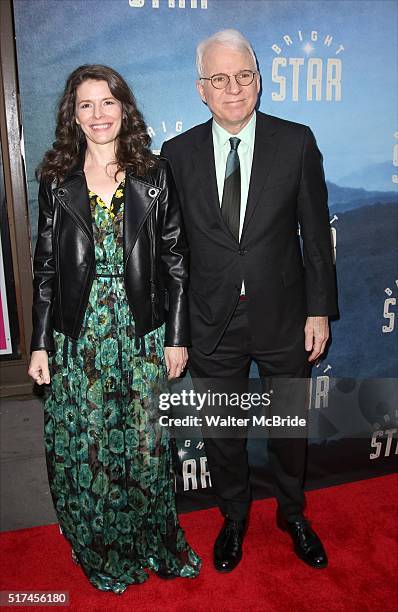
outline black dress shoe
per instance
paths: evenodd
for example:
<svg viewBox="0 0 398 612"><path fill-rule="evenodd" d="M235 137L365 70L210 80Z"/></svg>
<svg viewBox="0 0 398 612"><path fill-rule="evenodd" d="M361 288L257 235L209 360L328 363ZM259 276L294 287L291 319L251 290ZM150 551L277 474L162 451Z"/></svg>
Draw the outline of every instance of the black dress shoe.
<svg viewBox="0 0 398 612"><path fill-rule="evenodd" d="M279 513L277 513L277 524L279 528L289 533L292 539L294 546L294 550L297 556L303 561L314 568L326 568L328 563L327 555L320 539L310 526L307 520L303 518L295 521L288 521Z"/></svg>
<svg viewBox="0 0 398 612"><path fill-rule="evenodd" d="M217 571L222 572L230 572L238 565L242 557L242 545L246 524L246 520L238 521L231 520L230 518L226 517L222 528L214 544L214 566Z"/></svg>

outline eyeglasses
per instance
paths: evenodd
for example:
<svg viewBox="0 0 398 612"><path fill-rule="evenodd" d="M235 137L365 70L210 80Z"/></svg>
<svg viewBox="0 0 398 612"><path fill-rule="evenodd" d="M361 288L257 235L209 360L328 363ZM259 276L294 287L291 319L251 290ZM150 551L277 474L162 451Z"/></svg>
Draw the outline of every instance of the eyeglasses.
<svg viewBox="0 0 398 612"><path fill-rule="evenodd" d="M253 81L257 71L243 70L234 75L229 75L222 73L216 74L209 77L200 77L200 80L209 80L214 88L219 89L223 89L227 87L230 82L231 77L233 76L238 84L242 86L246 86L250 85Z"/></svg>

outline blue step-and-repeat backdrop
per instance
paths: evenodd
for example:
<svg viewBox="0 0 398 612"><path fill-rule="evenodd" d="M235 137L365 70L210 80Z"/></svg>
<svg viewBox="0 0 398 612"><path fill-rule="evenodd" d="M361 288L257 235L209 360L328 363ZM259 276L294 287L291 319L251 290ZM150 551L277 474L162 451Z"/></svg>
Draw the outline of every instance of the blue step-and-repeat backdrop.
<svg viewBox="0 0 398 612"><path fill-rule="evenodd" d="M332 323L332 344L326 357L314 371L310 407L311 433L307 485L312 488L392 471L398 455L397 346L397 306L398 284L396 239L397 231L398 140L397 100L397 3L385 0L14 0L15 25L32 239L34 243L37 220L37 186L33 171L53 139L57 103L68 74L82 63L102 63L117 69L131 85L146 120L155 152L159 150L163 141L209 118L208 110L196 92L195 50L197 43L220 29L237 28L251 41L257 56L262 76L261 111L311 126L323 154L329 194L330 225L335 248L339 293L340 319ZM186 508L211 503L209 475L202 440L178 436L175 449L180 461L178 488ZM265 441L251 439L249 447L255 496L271 495Z"/></svg>

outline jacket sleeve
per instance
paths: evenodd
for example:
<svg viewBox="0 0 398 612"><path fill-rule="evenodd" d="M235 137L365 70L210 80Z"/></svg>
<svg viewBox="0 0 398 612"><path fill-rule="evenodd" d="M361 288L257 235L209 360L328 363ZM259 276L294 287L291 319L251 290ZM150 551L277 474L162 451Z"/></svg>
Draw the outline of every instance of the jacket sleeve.
<svg viewBox="0 0 398 612"><path fill-rule="evenodd" d="M187 291L188 279L188 261L189 253L184 231L179 198L172 173L169 165L167 162L162 182L163 189L159 202L159 207L161 235L161 261L163 280L168 293L168 300L169 304L166 319L165 346L190 346L190 332Z"/></svg>
<svg viewBox="0 0 398 612"><path fill-rule="evenodd" d="M305 285L308 316L329 316L338 314L336 292L335 268L333 260L331 234L327 201L328 197L323 168L323 159L311 130L306 126L303 143L301 177L298 198L298 215L303 243L303 254L305 274Z"/></svg>
<svg viewBox="0 0 398 612"><path fill-rule="evenodd" d="M52 321L52 307L54 295L55 277L55 261L53 249L53 204L51 184L41 181L38 194L39 208L38 234L33 263L33 303L32 314L33 330L31 344L31 351L42 349L53 352L54 348Z"/></svg>

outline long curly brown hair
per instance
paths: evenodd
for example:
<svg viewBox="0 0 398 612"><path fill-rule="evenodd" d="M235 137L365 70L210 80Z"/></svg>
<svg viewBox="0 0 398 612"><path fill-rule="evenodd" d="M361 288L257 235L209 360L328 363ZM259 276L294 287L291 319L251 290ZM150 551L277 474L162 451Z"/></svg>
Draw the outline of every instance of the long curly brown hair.
<svg viewBox="0 0 398 612"><path fill-rule="evenodd" d="M138 176L143 176L156 165L156 159L149 149L151 141L142 115L138 109L134 96L124 79L112 68L102 65L82 65L73 71L67 79L64 92L59 103L55 134L56 139L51 149L46 152L43 159L36 172L37 178L51 181L56 179L61 183L72 168L77 165L82 149L85 145L86 139L81 127L76 123L76 90L80 84L89 79L106 81L114 98L120 102L122 107L122 119L121 128L116 141L115 154L118 171L123 170L129 165Z"/></svg>

